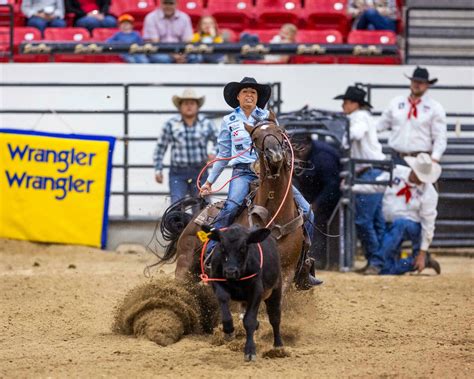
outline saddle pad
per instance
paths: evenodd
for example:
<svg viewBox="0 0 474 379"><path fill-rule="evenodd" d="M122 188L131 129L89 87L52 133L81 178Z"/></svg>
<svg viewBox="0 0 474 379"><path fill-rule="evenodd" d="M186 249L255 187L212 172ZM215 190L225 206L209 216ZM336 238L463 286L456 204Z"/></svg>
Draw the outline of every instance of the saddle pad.
<svg viewBox="0 0 474 379"><path fill-rule="evenodd" d="M222 208L223 208L225 202L224 200L216 203L207 205L201 212L194 220L194 222L198 225L202 226L203 225L209 225L213 223L217 215Z"/></svg>

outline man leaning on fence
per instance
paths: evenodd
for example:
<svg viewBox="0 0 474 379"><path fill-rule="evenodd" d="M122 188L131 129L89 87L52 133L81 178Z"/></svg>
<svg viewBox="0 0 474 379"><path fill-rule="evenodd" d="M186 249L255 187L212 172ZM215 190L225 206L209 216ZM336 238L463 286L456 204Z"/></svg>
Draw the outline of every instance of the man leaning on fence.
<svg viewBox="0 0 474 379"><path fill-rule="evenodd" d="M435 162L439 162L447 146L447 136L446 115L442 106L426 94L431 85L437 82L436 78L430 80L428 69L417 67L410 78L411 82L409 96L403 95L394 98L379 120L377 126L378 131L390 130L388 141L395 163L405 165L404 157L410 156L415 157L421 152L429 153Z"/></svg>
<svg viewBox="0 0 474 379"><path fill-rule="evenodd" d="M169 145L171 145L169 180L171 199L172 204L188 195L192 197L198 197L199 193L196 182L199 173L209 159L213 159L215 154L208 152L208 143L211 142L215 146L217 139L217 130L211 120L198 114L200 108L204 103L206 97L197 95L193 89L185 89L181 96L174 95L172 100L181 115L173 117L164 124L161 135L158 139L154 154L155 180L159 183L163 183L163 158Z"/></svg>
<svg viewBox="0 0 474 379"><path fill-rule="evenodd" d="M441 173L441 166L432 160L428 154L422 152L415 157L406 157L405 160L408 167L401 165L394 166L392 184L385 189L383 200L383 213L388 224L377 255L384 258L382 262L372 263L364 274L383 274L398 275L416 270L420 272L426 268L433 268L439 275L440 271L440 264L429 255L428 250L433 238L437 214L438 194L433 185L438 179ZM383 192L385 186L365 185L353 185L353 192ZM411 241L413 254L407 258L400 258L401 249L403 241ZM384 181L389 179L389 172L384 172L376 180Z"/></svg>
<svg viewBox="0 0 474 379"><path fill-rule="evenodd" d="M373 119L369 111L372 106L369 102L365 100L366 93L362 88L354 86L349 86L344 95L338 95L335 99L343 100L343 110L350 120L350 153L352 159L375 160L384 160L385 156L382 151L382 147L377 138L377 133ZM379 243L384 231L385 225L382 212L382 194L360 194L355 197L355 221L357 236L359 238L367 260L367 269L372 262L378 262L382 260L377 254L379 250ZM355 175L359 180L372 181L381 174L381 170L375 168L370 164L358 164L355 168ZM343 143L346 145L347 141Z"/></svg>

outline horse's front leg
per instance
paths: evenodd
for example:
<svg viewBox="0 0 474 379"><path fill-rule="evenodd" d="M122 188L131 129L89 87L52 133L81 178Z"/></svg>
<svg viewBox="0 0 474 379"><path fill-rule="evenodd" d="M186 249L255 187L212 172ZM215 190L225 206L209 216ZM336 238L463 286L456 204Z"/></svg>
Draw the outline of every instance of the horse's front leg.
<svg viewBox="0 0 474 379"><path fill-rule="evenodd" d="M193 265L195 257L194 258L195 252L198 246L197 238L193 235L189 235L187 236L183 235L178 242L176 247L178 256L176 262L175 277L176 279L186 281L191 279L193 275L192 270Z"/></svg>
<svg viewBox="0 0 474 379"><path fill-rule="evenodd" d="M232 316L229 305L230 299L230 295L220 283L214 283L213 286L216 296L218 300L221 311L223 329L225 336L225 340L231 340L234 336L234 327L233 323Z"/></svg>
<svg viewBox="0 0 474 379"><path fill-rule="evenodd" d="M252 298L248 303L246 312L243 321L246 332L246 342L244 350L244 357L245 361L256 361L256 346L254 340L254 334L257 328L258 324L257 316L262 296L262 291L257 291Z"/></svg>

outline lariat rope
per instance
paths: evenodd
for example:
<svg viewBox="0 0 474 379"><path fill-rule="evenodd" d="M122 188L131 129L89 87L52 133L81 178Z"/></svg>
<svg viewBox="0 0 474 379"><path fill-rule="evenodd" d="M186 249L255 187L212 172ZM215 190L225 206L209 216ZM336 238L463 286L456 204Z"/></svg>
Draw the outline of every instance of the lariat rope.
<svg viewBox="0 0 474 379"><path fill-rule="evenodd" d="M286 200L292 185L291 179L293 175L294 167L294 150L288 137L285 133L281 133L288 144L291 154L290 174L286 191L284 197L275 214L265 227L268 228L275 220L282 208ZM224 278L209 278L205 272L204 259L209 239L206 239L203 244L200 259L201 270L200 279L205 283L212 281L219 281L222 282L228 280ZM197 179L197 187L201 192L200 180L202 175L209 166L218 161L225 160L230 160L239 157L252 148L253 142L251 146L242 152L232 157L227 157L217 158L207 163L200 172ZM260 255L260 271L263 266L263 251L260 243L257 243ZM224 183L218 190L210 191L210 193L218 192L226 186L226 185L239 176L234 176ZM239 279L240 281L249 279L254 277L259 273L255 273ZM228 228L222 228L222 232ZM203 238L208 238L205 232L206 236Z"/></svg>

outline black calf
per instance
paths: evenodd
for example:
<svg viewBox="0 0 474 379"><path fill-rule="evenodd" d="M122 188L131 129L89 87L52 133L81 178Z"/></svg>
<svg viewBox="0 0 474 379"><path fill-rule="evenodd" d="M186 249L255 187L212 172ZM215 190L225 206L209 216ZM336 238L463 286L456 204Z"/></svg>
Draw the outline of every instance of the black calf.
<svg viewBox="0 0 474 379"><path fill-rule="evenodd" d="M258 326L257 316L261 301L265 300L268 317L273 329L275 347L283 346L280 334L282 284L280 265L280 260L275 239L270 237L270 230L264 228L251 231L240 225L232 225L224 231L212 230L209 237L218 242L212 257L210 279L221 308L223 329L227 339L233 336L234 328L229 305L230 300L246 303L246 311L243 321L247 337L244 352L244 358L247 362L256 360L256 348L254 340L254 333ZM257 243L260 243L263 253L263 263ZM225 278L225 281L212 281L213 278ZM208 232L210 227L203 226L204 230Z"/></svg>

